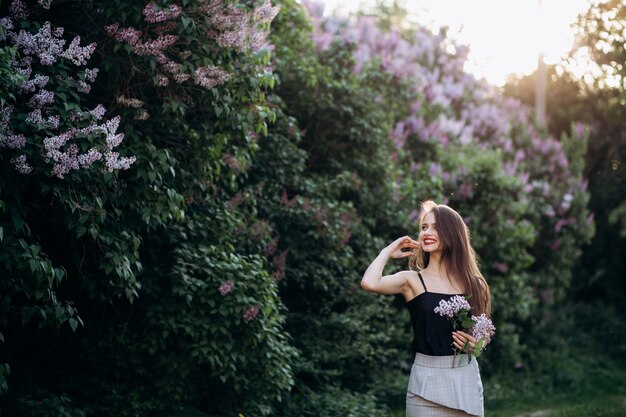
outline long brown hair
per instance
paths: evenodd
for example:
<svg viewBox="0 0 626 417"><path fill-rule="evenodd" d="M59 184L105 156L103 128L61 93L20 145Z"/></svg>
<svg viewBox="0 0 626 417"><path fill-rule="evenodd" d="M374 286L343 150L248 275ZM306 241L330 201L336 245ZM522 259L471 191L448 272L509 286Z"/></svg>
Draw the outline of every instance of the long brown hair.
<svg viewBox="0 0 626 417"><path fill-rule="evenodd" d="M419 221L420 231L423 220L427 213L432 212L434 216L442 250L441 259L441 264L450 276L460 280L465 295L469 296L469 302L472 307L472 313L476 315L485 314L490 317L490 292L488 284L479 269L476 254L470 242L470 231L459 214L447 205L441 205L429 200L422 203ZM421 270L427 267L429 262L429 253L422 251L421 247L413 250L413 254L409 260L409 268L413 270Z"/></svg>

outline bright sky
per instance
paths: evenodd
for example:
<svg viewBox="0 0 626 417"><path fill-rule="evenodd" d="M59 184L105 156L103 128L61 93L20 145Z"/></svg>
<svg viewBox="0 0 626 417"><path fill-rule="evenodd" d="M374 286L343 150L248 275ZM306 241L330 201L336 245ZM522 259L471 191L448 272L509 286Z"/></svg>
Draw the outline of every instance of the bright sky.
<svg viewBox="0 0 626 417"><path fill-rule="evenodd" d="M540 0L406 0L401 2L418 21L432 28L448 25L450 37L470 46L470 52L466 69L480 78L484 77L490 82L497 85L503 85L510 73L527 74L536 69L539 47L543 51L546 63L554 63L569 50L573 42L573 31L570 26L576 19L577 15L587 9L590 0L542 0L542 13L539 12ZM366 8L376 3L376 0L322 0L327 14L334 12L343 16L362 7Z"/></svg>

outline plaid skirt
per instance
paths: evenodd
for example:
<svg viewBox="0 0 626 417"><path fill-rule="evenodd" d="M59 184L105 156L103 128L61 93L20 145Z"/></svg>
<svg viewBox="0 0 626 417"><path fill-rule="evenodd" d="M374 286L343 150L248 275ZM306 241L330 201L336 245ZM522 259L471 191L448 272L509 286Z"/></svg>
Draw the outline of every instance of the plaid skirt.
<svg viewBox="0 0 626 417"><path fill-rule="evenodd" d="M472 357L468 365L468 358L467 354L452 356L432 356L416 353L415 359L409 379L406 401L406 417L464 417L473 416L484 417L483 394L483 388L478 365L476 358Z"/></svg>

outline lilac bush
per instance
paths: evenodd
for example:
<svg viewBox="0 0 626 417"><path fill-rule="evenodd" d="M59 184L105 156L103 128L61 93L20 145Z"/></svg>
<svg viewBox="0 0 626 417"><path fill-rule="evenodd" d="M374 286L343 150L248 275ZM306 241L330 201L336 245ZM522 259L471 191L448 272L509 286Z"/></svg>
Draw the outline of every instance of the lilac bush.
<svg viewBox="0 0 626 417"><path fill-rule="evenodd" d="M233 230L246 222L249 196L240 189L259 137L275 117L264 96L276 80L271 73L268 35L271 21L280 9L269 2L195 1L146 2L67 1L10 2L10 16L0 16L0 156L4 163L0 182L0 240L3 246L0 263L5 278L0 285L0 339L18 355L28 356L34 351L16 351L27 340L54 338L81 349L81 355L62 358L72 369L61 384L51 383L55 374L34 361L11 358L12 376L7 364L0 363L0 390L13 383L11 415L36 414L38 405L23 400L36 391L43 405L55 400L66 382L79 383L83 370L94 364L93 387L99 398L91 412L122 415L135 411L177 414L195 409L213 413L212 408L262 415L293 384L290 360L295 355L283 330L284 316L275 281L284 273L285 253L266 260L261 250L246 252ZM116 376L99 374L102 351L111 358L125 356L133 369L115 382ZM159 376L139 387L134 376L145 372ZM37 368L40 374L24 386L18 378ZM49 364L61 349L34 355ZM116 309L133 309L137 313L114 319ZM79 404L65 412L82 416ZM202 373L203 384L188 383ZM58 332L37 329L62 325ZM96 327L104 331L91 343ZM211 397L219 389L229 394ZM123 329L136 328L131 336Z"/></svg>
<svg viewBox="0 0 626 417"><path fill-rule="evenodd" d="M464 71L469 47L450 41L443 28L437 34L413 22L408 30L383 22L381 17L364 15L349 18L323 17L323 6L305 1L313 29L311 38L322 55L348 49L352 52L352 72L379 71L397 81L401 92L392 102L405 110L389 130L389 140L393 147L392 159L397 165L395 203L407 209L407 227L414 228L419 202L427 198L451 205L464 215L473 232L475 246L483 262L482 267L492 288L497 320L506 319L517 323L538 319L530 314L534 307L545 306L563 297L571 276L571 266L580 253L580 247L593 234L593 220L586 206L589 196L586 182L582 177L582 164L586 140L586 128L574 125L569 136L555 138L534 124L532 111L516 100L506 98L494 87ZM503 343L512 351L520 352L514 338L503 337ZM516 324L509 326L515 334Z"/></svg>
<svg viewBox="0 0 626 417"><path fill-rule="evenodd" d="M210 89L222 84L232 77L228 70L217 65L199 65L188 71L189 63L187 59L192 53L188 50L180 50L178 29L175 21L181 18L181 12L186 16L194 17L206 26L206 37L225 49L231 49L239 53L251 51L255 52L271 48L267 40L269 24L279 11L281 6L273 6L269 0L265 0L261 5L251 10L247 11L233 4L225 3L221 0L212 0L183 7L174 3L165 8L158 8L153 1L149 3L142 10L145 27L141 28L129 27L120 27L120 23L116 22L105 27L106 33L117 41L128 45L134 54L149 57L157 63L160 70L154 78L154 85L161 87L168 86L171 80L181 84L191 79L195 85ZM182 66L181 59L187 64Z"/></svg>
<svg viewBox="0 0 626 417"><path fill-rule="evenodd" d="M0 147L8 148L12 163L21 174L33 174L41 170L61 179L72 171L91 168L97 161L101 171L111 173L115 171L128 169L135 160L135 156L123 157L115 150L122 142L124 135L117 132L120 120L117 116L103 122L106 110L101 103L91 110L81 105L81 97L89 93L99 68L84 68L96 48L95 42L81 47L81 36L75 36L65 48L64 27L55 27L48 21L41 25L26 21L29 11L22 0L13 0L10 6L11 15L0 19L0 47L15 47L20 55L10 63L15 72L24 77L21 83L13 92L12 104L5 103L0 108ZM39 2L42 7L49 8L50 2Z"/></svg>

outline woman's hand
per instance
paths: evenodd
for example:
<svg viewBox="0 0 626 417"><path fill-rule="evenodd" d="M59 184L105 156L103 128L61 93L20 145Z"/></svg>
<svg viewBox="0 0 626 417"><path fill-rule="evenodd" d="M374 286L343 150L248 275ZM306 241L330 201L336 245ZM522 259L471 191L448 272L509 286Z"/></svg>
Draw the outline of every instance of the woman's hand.
<svg viewBox="0 0 626 417"><path fill-rule="evenodd" d="M452 333L453 339L453 345L457 350L462 351L468 352L473 350L476 345L478 341L472 336L464 332L460 331L455 331ZM463 349L468 341L469 343L469 349Z"/></svg>
<svg viewBox="0 0 626 417"><path fill-rule="evenodd" d="M397 239L393 242L386 248L388 251L390 257L396 259L407 257L413 254L412 250L406 251L401 250L405 248L416 249L420 247L419 243L408 236L404 236Z"/></svg>

